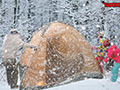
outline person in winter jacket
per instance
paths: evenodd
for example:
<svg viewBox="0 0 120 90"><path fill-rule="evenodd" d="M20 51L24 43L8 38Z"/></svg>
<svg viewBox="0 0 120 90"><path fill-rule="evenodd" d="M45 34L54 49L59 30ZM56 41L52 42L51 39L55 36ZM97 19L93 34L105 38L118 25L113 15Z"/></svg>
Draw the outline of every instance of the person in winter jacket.
<svg viewBox="0 0 120 90"><path fill-rule="evenodd" d="M101 62L103 61L105 54L106 56L106 50L105 52L106 49L103 45L103 43L105 39L104 37L103 39L104 31L100 31L102 32L99 32L98 36L99 42L97 47L94 47L93 45L92 49L95 50L96 50L96 56L97 54L96 59L97 60L101 71L103 74L103 65L102 67Z"/></svg>
<svg viewBox="0 0 120 90"><path fill-rule="evenodd" d="M34 46L27 43L23 41L22 40L20 37L20 36L17 30L15 29L11 29L9 34L6 35L3 41L2 50L2 62L6 69L7 77L8 86L9 84L11 88L15 88L19 86L17 85L18 75L17 64L16 59L17 55L17 51L19 47L30 48L34 48L34 50L36 50L38 49Z"/></svg>
<svg viewBox="0 0 120 90"><path fill-rule="evenodd" d="M111 47L106 50L108 53L107 58L103 61L106 63L111 59L113 59L115 61L114 65L112 69L112 75L111 80L112 82L116 82L116 81L118 77L118 71L120 67L120 49L118 49L116 45L112 43L111 45L110 42L106 40L104 46L107 47Z"/></svg>

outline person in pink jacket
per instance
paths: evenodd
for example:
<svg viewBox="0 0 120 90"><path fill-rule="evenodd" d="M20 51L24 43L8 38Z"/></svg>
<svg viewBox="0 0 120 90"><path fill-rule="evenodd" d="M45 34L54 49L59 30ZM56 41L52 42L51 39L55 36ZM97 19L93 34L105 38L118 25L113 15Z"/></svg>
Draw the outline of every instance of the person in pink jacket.
<svg viewBox="0 0 120 90"><path fill-rule="evenodd" d="M116 81L118 77L118 71L120 67L120 51L119 47L118 49L116 45L112 43L111 45L109 41L110 40L106 41L105 41L103 45L106 47L111 47L106 50L108 53L107 58L105 58L104 62L106 63L111 59L113 59L115 61L114 65L112 69L112 75L111 80L112 82L116 82Z"/></svg>

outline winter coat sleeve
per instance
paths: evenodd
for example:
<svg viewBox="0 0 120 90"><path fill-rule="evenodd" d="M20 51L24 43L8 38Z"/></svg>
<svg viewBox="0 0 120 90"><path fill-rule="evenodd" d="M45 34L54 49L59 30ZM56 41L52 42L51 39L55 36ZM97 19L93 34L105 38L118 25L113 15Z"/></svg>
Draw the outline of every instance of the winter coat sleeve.
<svg viewBox="0 0 120 90"><path fill-rule="evenodd" d="M36 47L32 45L23 41L22 40L20 36L19 35L20 46L26 48L33 48Z"/></svg>
<svg viewBox="0 0 120 90"><path fill-rule="evenodd" d="M30 44L23 41L22 40L23 46L21 47L28 48L34 48L34 46Z"/></svg>
<svg viewBox="0 0 120 90"><path fill-rule="evenodd" d="M100 48L101 50L102 46L102 44L101 42L98 46L98 48Z"/></svg>
<svg viewBox="0 0 120 90"><path fill-rule="evenodd" d="M106 59L104 60L107 64L107 60L108 62L111 57L112 57L113 51L108 51L108 55Z"/></svg>

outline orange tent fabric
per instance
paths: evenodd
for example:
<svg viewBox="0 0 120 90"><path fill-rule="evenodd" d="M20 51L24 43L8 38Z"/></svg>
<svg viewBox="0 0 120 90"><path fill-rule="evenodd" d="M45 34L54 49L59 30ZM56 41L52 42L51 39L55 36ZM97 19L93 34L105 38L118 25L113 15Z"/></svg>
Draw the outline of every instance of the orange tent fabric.
<svg viewBox="0 0 120 90"><path fill-rule="evenodd" d="M50 84L58 82L63 82L61 81L65 80L70 77L74 77L78 75L85 74L101 74L99 67L91 49L90 45L88 43L80 33L72 27L63 23L55 22L49 24L44 26L35 34L30 42L31 44L36 46L39 49L36 51L31 50L33 49L25 49L24 53L22 55L20 60L20 64L23 66L25 65L29 66L29 67L26 73L22 82L23 86L25 87L38 86Z"/></svg>

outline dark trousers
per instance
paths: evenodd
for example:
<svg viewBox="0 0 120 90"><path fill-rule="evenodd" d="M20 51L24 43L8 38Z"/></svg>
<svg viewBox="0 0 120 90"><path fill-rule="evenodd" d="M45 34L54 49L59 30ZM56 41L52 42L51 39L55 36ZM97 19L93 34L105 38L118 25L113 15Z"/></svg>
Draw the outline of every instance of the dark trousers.
<svg viewBox="0 0 120 90"><path fill-rule="evenodd" d="M18 77L18 68L16 67L18 67L15 59L11 59L7 60L11 62L6 62L4 65L6 69L7 81L9 86L10 84L11 88L13 88L17 85Z"/></svg>

